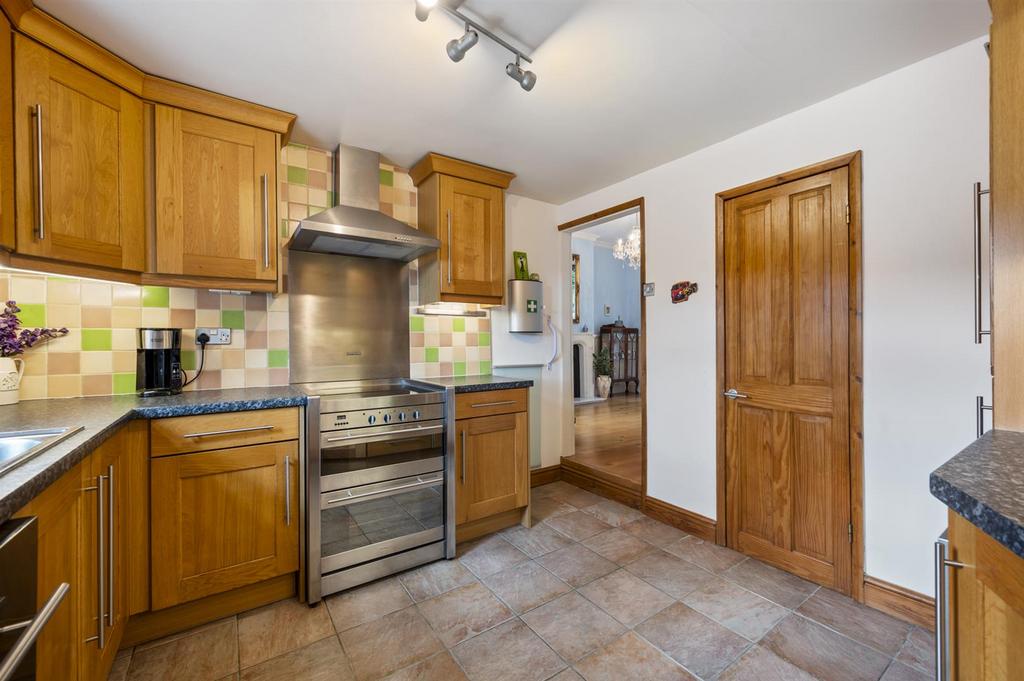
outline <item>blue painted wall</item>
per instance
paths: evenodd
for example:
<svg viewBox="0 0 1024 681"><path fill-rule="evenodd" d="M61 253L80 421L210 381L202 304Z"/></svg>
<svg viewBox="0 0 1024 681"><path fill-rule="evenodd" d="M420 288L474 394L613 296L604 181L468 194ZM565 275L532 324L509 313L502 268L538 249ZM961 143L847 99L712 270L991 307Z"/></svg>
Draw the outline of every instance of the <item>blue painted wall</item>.
<svg viewBox="0 0 1024 681"><path fill-rule="evenodd" d="M614 258L611 248L586 239L572 238L572 253L580 255L580 323L573 325L573 332L581 332L584 325L594 334L603 324L612 324L620 317L626 327L640 328L640 273ZM610 313L606 316L603 311L606 304L610 307Z"/></svg>

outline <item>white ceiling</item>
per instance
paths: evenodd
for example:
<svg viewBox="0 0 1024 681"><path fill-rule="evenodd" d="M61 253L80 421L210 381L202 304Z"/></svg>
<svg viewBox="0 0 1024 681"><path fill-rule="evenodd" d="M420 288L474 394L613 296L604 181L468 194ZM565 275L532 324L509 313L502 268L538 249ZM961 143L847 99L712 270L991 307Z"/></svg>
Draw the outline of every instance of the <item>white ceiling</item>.
<svg viewBox="0 0 1024 681"><path fill-rule="evenodd" d="M610 219L590 224L571 233L572 240L585 239L609 246L614 245L619 238L626 239L634 227L638 225L639 216L637 211L631 211L623 215L616 216Z"/></svg>
<svg viewBox="0 0 1024 681"><path fill-rule="evenodd" d="M337 141L378 150L392 161L407 168L430 149L518 173L511 191L558 204L673 159L986 33L990 17L986 0L468 0L464 6L532 54L539 83L527 94L502 72L509 53L483 38L458 65L449 61L443 47L463 29L453 18L436 9L425 24L415 20L412 0L36 0L39 6L149 72L299 114L293 140L332 149Z"/></svg>

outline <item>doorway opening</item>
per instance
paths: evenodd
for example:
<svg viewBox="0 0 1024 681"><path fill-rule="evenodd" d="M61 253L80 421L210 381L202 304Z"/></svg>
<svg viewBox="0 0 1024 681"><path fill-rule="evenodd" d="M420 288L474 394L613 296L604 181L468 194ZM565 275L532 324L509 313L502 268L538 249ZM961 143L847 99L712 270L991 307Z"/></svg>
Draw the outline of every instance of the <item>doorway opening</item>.
<svg viewBox="0 0 1024 681"><path fill-rule="evenodd" d="M646 454L645 449L644 299L641 293L644 270L644 221L642 198L560 225L559 230L570 230L571 256L568 325L572 329L571 344L574 452L561 458L561 475L565 480L639 508L645 491Z"/></svg>

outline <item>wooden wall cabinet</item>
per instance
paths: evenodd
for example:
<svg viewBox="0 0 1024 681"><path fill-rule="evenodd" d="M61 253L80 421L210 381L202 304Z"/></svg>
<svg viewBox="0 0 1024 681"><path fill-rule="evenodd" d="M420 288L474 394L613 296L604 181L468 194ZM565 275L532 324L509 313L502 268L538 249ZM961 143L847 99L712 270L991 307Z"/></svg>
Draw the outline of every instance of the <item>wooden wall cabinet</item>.
<svg viewBox="0 0 1024 681"><path fill-rule="evenodd" d="M0 13L0 249L13 250L15 245L14 182L14 153L13 92L12 33L10 23L4 14Z"/></svg>
<svg viewBox="0 0 1024 681"><path fill-rule="evenodd" d="M16 183L16 252L22 255L115 270L141 272L145 266L145 217L143 104L141 99L31 39L17 34L14 39L14 112Z"/></svg>
<svg viewBox="0 0 1024 681"><path fill-rule="evenodd" d="M429 154L411 169L411 177L418 188L418 228L442 241L440 250L419 258L419 303L452 302L499 304L503 302L506 281L504 266L504 192L513 178L513 174L434 154Z"/></svg>

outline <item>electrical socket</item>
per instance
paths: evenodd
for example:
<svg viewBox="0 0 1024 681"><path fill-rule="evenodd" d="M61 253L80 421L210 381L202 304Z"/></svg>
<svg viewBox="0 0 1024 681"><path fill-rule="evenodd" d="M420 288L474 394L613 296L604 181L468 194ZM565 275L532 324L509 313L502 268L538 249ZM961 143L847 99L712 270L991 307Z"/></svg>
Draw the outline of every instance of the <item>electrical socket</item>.
<svg viewBox="0 0 1024 681"><path fill-rule="evenodd" d="M213 328L201 327L196 329L196 337L204 333L210 337L209 345L229 345L231 342L231 328ZM195 344L199 345L198 340Z"/></svg>

